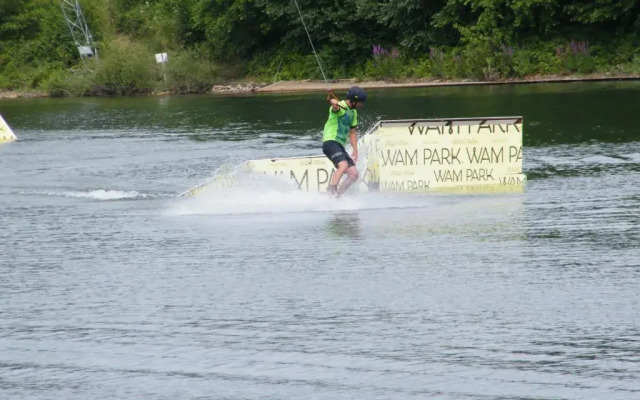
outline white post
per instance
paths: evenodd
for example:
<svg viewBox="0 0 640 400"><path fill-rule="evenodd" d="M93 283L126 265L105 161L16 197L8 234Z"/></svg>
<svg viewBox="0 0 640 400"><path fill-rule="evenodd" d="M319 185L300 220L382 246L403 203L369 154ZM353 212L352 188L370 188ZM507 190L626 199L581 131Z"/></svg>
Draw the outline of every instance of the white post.
<svg viewBox="0 0 640 400"><path fill-rule="evenodd" d="M168 61L168 53L164 52L165 53L159 53L155 54L155 56L156 62L162 64L162 69L163 77L166 85L166 83L167 79L165 69L165 65Z"/></svg>

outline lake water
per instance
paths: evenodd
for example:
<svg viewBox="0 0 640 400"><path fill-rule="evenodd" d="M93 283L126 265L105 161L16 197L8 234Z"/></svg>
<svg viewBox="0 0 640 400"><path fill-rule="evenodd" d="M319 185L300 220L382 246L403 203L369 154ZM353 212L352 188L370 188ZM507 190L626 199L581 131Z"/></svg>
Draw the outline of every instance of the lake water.
<svg viewBox="0 0 640 400"><path fill-rule="evenodd" d="M193 199L176 198L177 194L211 177L218 168L257 158L320 154L320 139L327 108L323 93L280 95L204 96L99 99L21 99L0 101L0 111L21 140L0 145L0 399L545 399L640 399L640 82L611 82L380 90L372 91L361 119L362 132L380 119L522 115L524 119L524 171L530 178L524 194L459 195L386 193L354 194L336 202L260 180Z"/></svg>

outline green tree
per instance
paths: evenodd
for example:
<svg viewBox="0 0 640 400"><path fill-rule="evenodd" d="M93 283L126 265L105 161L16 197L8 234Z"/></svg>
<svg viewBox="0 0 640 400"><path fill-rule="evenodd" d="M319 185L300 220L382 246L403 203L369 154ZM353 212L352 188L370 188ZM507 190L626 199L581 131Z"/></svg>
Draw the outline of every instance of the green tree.
<svg viewBox="0 0 640 400"><path fill-rule="evenodd" d="M48 76L49 71L53 68L72 65L76 57L77 51L69 39L67 28L64 24L59 6L51 1L43 0L27 0L18 2L7 0L0 0L0 46L0 86L10 88L21 87L37 87L40 82Z"/></svg>

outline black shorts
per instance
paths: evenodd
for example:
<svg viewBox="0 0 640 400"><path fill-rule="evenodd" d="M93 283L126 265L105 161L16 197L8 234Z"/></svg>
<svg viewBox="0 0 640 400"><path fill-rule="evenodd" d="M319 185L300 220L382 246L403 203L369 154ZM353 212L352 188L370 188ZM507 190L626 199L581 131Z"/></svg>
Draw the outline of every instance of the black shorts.
<svg viewBox="0 0 640 400"><path fill-rule="evenodd" d="M348 167L355 166L354 162L348 154L343 146L336 141L331 140L323 142L323 152L333 163L336 168L338 167L338 163L342 161L347 161Z"/></svg>

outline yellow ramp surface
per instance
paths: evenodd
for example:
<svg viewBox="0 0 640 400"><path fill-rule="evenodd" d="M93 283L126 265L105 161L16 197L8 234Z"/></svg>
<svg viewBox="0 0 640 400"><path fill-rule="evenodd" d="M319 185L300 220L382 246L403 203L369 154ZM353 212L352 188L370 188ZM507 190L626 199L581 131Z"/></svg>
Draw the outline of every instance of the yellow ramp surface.
<svg viewBox="0 0 640 400"><path fill-rule="evenodd" d="M0 116L0 142L9 141L11 141L17 139L17 138L1 115Z"/></svg>
<svg viewBox="0 0 640 400"><path fill-rule="evenodd" d="M354 189L381 191L424 191L469 192L473 193L522 191L527 181L522 169L522 157L523 117L509 117L395 120L380 121L359 140L359 153L365 164L360 166L360 178ZM317 156L249 160L242 165L243 170L290 178L301 191L324 192L335 170L331 162L324 156ZM228 171L221 171L211 180L185 192L181 196L195 196L207 187L220 186L232 186L237 183L233 174Z"/></svg>
<svg viewBox="0 0 640 400"><path fill-rule="evenodd" d="M324 192L326 189L335 170L333 165L328 158L323 155L320 156L284 158L254 160L248 161L248 166L252 171L259 172L263 172L270 175L288 177L292 179L300 190L314 192Z"/></svg>

